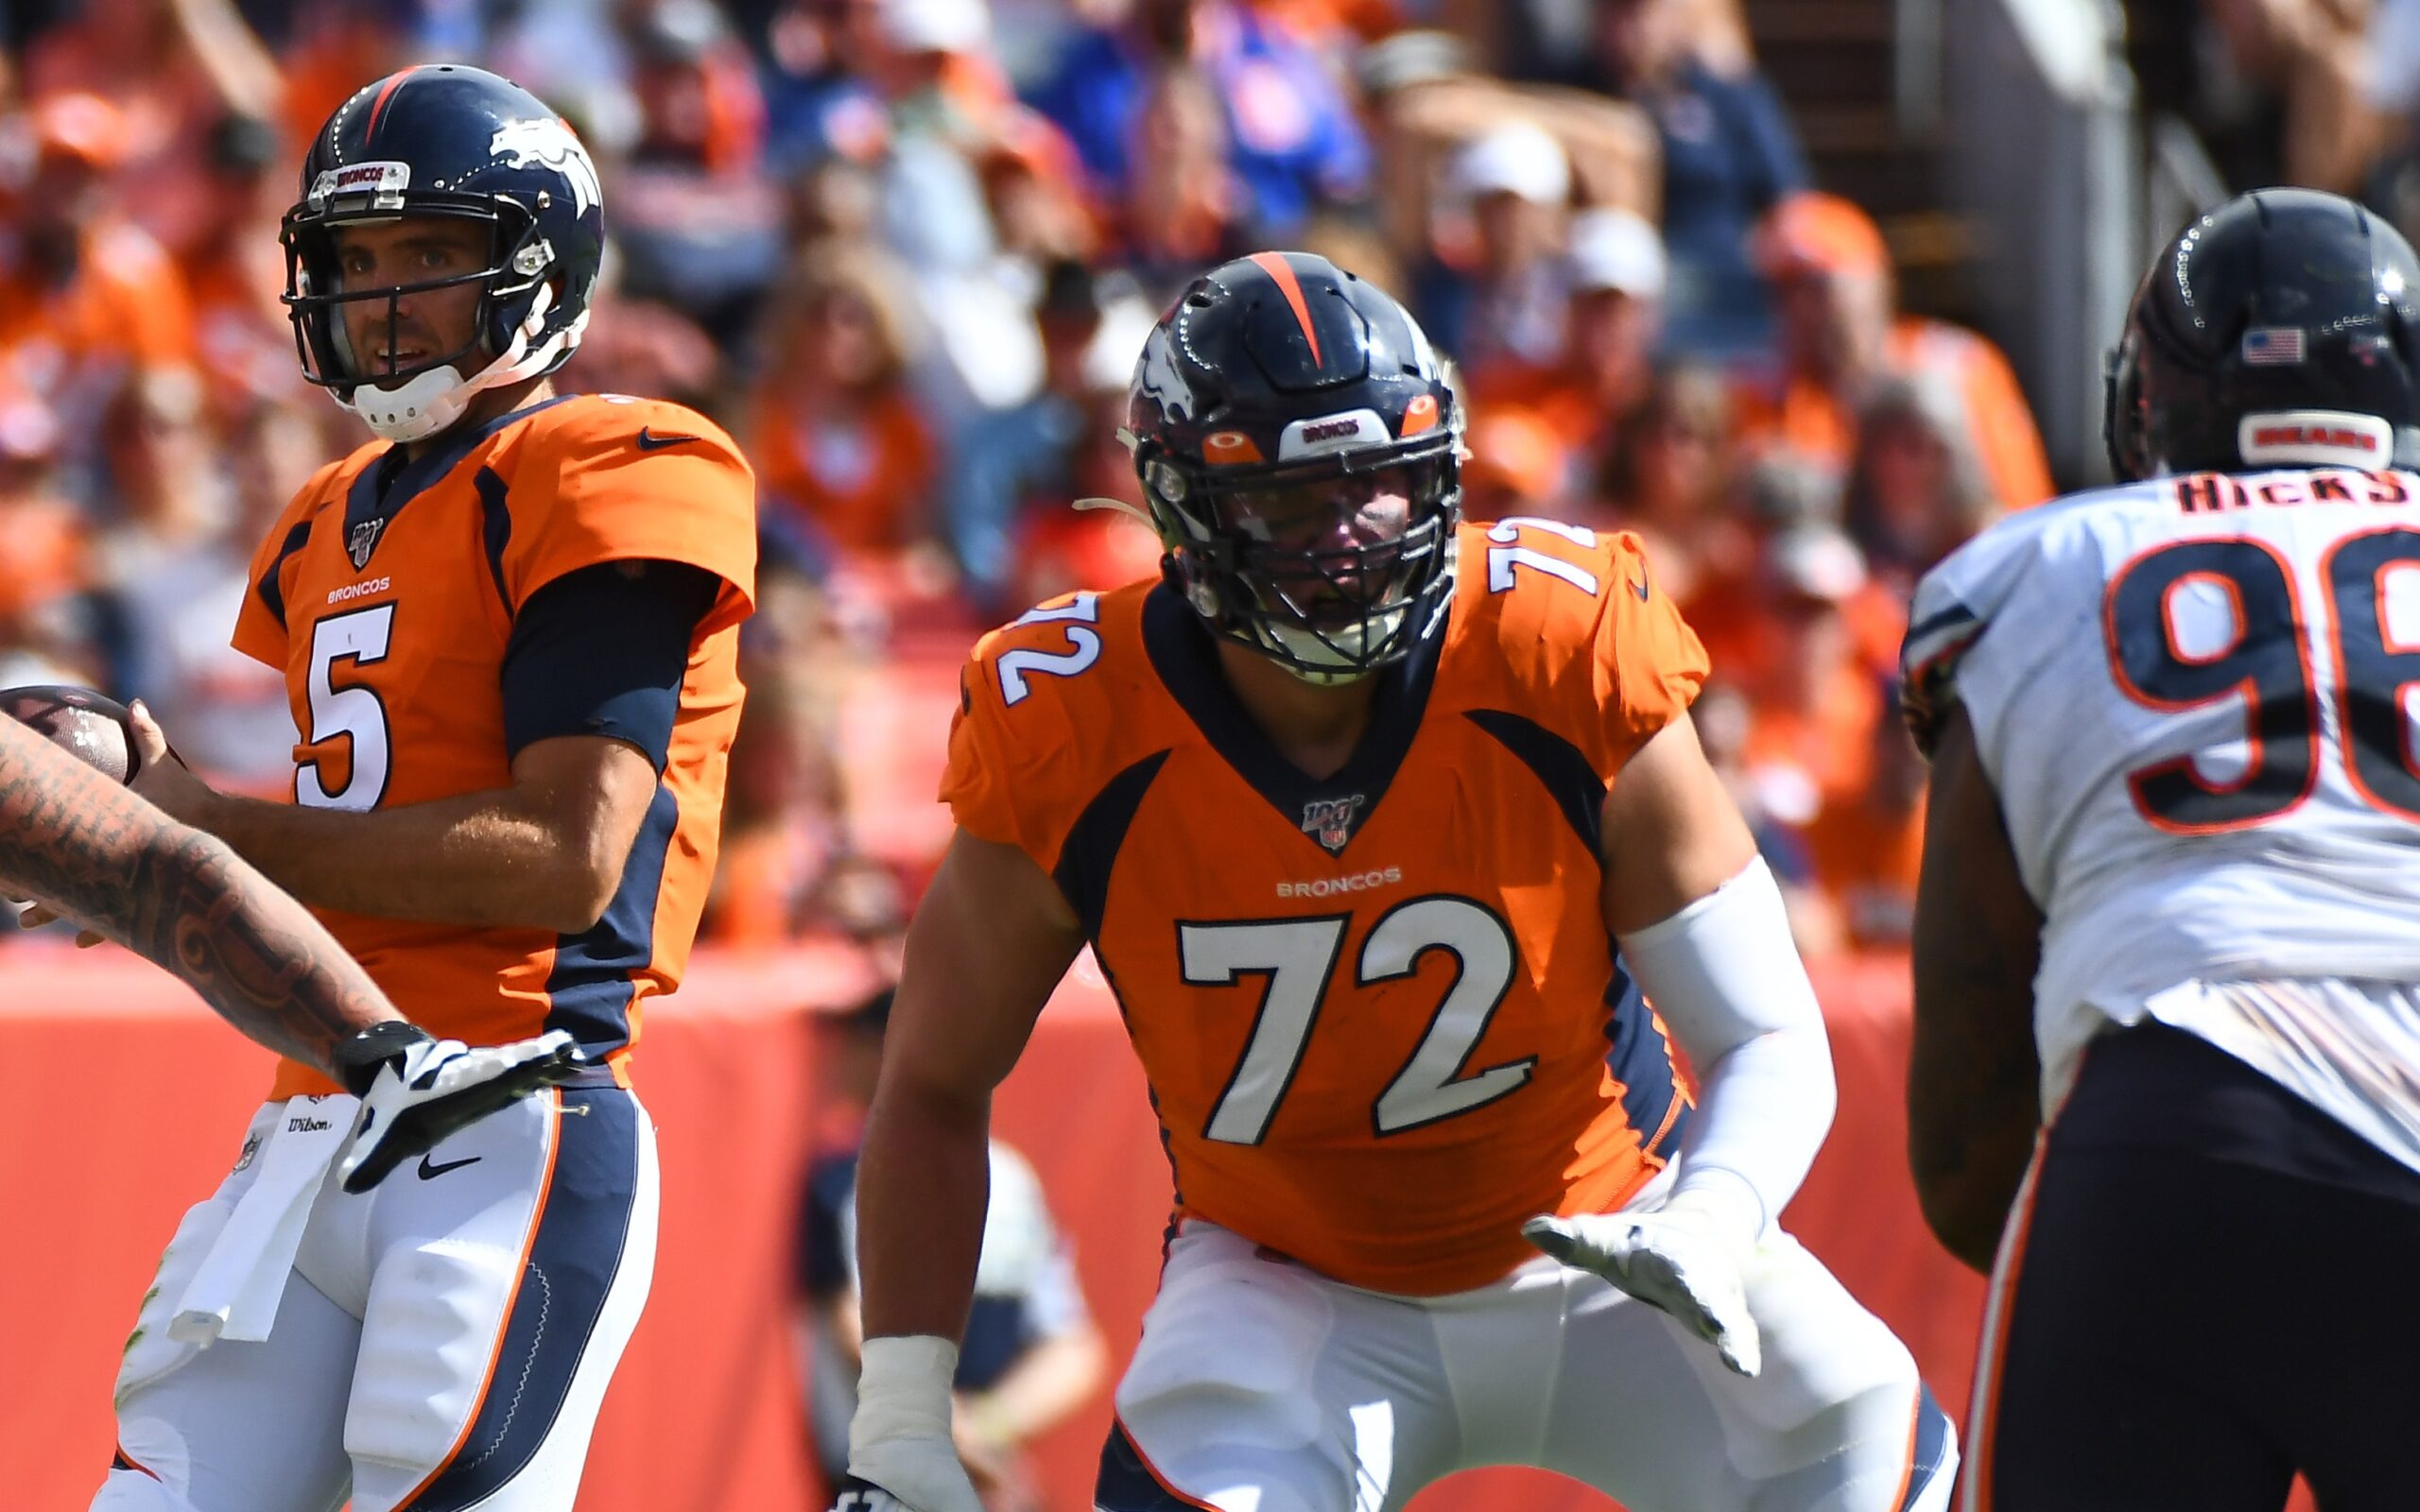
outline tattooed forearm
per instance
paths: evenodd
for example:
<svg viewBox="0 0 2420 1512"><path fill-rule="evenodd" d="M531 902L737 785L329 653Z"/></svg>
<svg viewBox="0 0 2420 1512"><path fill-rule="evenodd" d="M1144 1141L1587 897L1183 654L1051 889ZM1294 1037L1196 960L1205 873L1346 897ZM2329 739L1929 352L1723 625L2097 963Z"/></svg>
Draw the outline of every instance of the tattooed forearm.
<svg viewBox="0 0 2420 1512"><path fill-rule="evenodd" d="M34 899L141 954L183 979L233 1026L262 1044L327 1071L336 1042L372 1023L397 1016L374 985L315 919L213 837L178 824L124 787L109 782L9 721L0 720L0 883L15 895Z"/></svg>

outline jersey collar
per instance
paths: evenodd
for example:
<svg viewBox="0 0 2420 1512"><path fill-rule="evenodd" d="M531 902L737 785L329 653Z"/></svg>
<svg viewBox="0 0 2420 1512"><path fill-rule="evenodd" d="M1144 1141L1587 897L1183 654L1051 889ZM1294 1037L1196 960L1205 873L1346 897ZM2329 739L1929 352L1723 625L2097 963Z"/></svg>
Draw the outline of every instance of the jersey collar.
<svg viewBox="0 0 2420 1512"><path fill-rule="evenodd" d="M451 432L417 457L406 461L403 443L392 444L355 478L347 494L344 542L356 570L363 570L389 523L403 507L453 470L477 447L506 428L579 396L565 395L507 412L480 423Z"/></svg>
<svg viewBox="0 0 2420 1512"><path fill-rule="evenodd" d="M1313 779L1283 756L1249 714L1223 677L1212 634L1179 594L1163 582L1147 593L1142 618L1145 647L1158 678L1220 757L1290 823L1300 824L1305 841L1340 855L1379 804L1419 732L1447 630L1442 624L1421 639L1405 658L1372 675L1380 679L1367 727L1344 766L1327 780Z"/></svg>

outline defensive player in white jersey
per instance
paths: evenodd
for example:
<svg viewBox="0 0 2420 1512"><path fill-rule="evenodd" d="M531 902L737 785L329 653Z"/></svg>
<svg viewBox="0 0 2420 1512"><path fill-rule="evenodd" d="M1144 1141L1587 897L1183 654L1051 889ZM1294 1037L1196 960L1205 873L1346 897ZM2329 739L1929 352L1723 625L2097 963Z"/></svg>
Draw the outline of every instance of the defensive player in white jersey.
<svg viewBox="0 0 2420 1512"><path fill-rule="evenodd" d="M2409 1440L2420 1414L2420 1314L2410 1296L2420 1242L2420 754L2412 699L2420 660L2420 261L2400 234L2342 198L2272 189L2233 200L2182 232L2150 270L2111 368L2107 435L2120 486L2010 518L1942 563L1919 588L1904 658L1906 712L1934 765L1915 939L1916 1042L1910 1093L1912 1159L1928 1219L1945 1245L1995 1279L1977 1379L1965 1507L2004 1512L2275 1511L2299 1471L2329 1512L2414 1505Z"/></svg>

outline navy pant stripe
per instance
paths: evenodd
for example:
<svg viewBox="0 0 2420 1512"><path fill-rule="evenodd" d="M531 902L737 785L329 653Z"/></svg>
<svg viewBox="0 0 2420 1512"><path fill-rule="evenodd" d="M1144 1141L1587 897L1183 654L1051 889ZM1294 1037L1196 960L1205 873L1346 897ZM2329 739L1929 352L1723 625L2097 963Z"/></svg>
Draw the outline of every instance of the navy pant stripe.
<svg viewBox="0 0 2420 1512"><path fill-rule="evenodd" d="M639 1162L639 1105L620 1089L564 1088L555 1164L544 1207L487 1389L468 1435L451 1460L406 1505L408 1512L458 1512L494 1494L530 1462L554 1426L622 1263L636 1200Z"/></svg>

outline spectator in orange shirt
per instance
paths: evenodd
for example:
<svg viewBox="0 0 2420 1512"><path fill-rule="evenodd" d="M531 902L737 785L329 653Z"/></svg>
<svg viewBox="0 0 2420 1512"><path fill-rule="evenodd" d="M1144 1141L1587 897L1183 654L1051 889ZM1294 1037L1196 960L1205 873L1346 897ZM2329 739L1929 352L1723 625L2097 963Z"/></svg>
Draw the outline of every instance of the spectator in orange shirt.
<svg viewBox="0 0 2420 1512"><path fill-rule="evenodd" d="M1758 655L1746 675L1757 715L1745 761L1761 784L1792 785L1804 796L1804 809L1775 804L1777 817L1804 825L1828 805L1858 801L1873 772L1874 730L1883 714L1884 682L1863 658L1856 617L1875 590L1855 543L1836 526L1802 524L1767 539L1761 556L1762 607Z"/></svg>
<svg viewBox="0 0 2420 1512"><path fill-rule="evenodd" d="M1938 561L1986 525L1998 513L1998 502L1962 424L1959 397L1935 374L1920 373L1878 384L1859 416L1858 438L1846 486L1844 524L1865 553L1869 568L1903 599L1911 597L1916 581Z"/></svg>
<svg viewBox="0 0 2420 1512"><path fill-rule="evenodd" d="M1772 627L1764 558L1768 541L1802 525L1838 526L1841 510L1837 476L1781 451L1732 458L1725 494L1711 521L1719 527L1694 556L1703 565L1684 608L1717 673L1753 682L1772 655Z"/></svg>
<svg viewBox="0 0 2420 1512"><path fill-rule="evenodd" d="M26 49L26 94L34 100L76 91L109 100L120 113L124 141L114 178L129 215L181 261L216 228L224 208L212 192L207 162L212 129L227 114L272 112L280 109L283 82L277 63L233 0L82 0Z"/></svg>
<svg viewBox="0 0 2420 1512"><path fill-rule="evenodd" d="M1756 723L1755 711L1739 688L1718 676L1707 681L1690 713L1708 764L1732 797L1781 889L1792 936L1802 954L1811 957L1836 953L1845 944L1845 927L1830 896L1818 884L1801 830L1777 810L1803 815L1810 801L1794 777L1787 777L1774 792L1746 764Z"/></svg>
<svg viewBox="0 0 2420 1512"><path fill-rule="evenodd" d="M1651 223L1629 210L1607 208L1582 212L1571 218L1565 261L1568 301L1560 350L1553 363L1507 370L1481 396L1476 410L1481 421L1491 414L1518 411L1534 418L1579 465L1594 472L1613 455L1615 435L1650 394L1668 266L1660 237Z"/></svg>
<svg viewBox="0 0 2420 1512"><path fill-rule="evenodd" d="M70 93L41 101L32 111L34 151L31 171L7 221L0 223L0 364L56 410L71 463L85 462L77 445L90 446L101 411L129 374L138 368L176 366L189 361L193 348L190 306L182 275L152 238L112 214L107 176L125 159L126 119L114 105L95 95Z"/></svg>
<svg viewBox="0 0 2420 1512"><path fill-rule="evenodd" d="M844 556L880 558L933 545L934 439L914 404L905 377L914 339L904 278L894 260L877 247L823 245L804 254L763 332L764 370L753 403L752 455L763 486L765 528L804 533Z"/></svg>
<svg viewBox="0 0 2420 1512"><path fill-rule="evenodd" d="M1874 723L1869 758L1871 775L1858 795L1824 805L1802 832L1817 883L1836 903L1851 942L1864 949L1904 949L1910 940L1923 837L1927 768L1902 721L1884 717Z"/></svg>
<svg viewBox="0 0 2420 1512"><path fill-rule="evenodd" d="M1753 542L1726 505L1732 460L1727 402L1722 381L1712 369L1680 363L1657 372L1646 397L1616 431L1601 481L1603 523L1636 531L1646 540L1651 569L1695 624L1711 592L1726 577L1743 573Z"/></svg>
<svg viewBox="0 0 2420 1512"><path fill-rule="evenodd" d="M1845 472L1856 447L1856 416L1879 383L1889 376L1930 376L1957 397L1962 427L1996 495L2010 507L2028 507L2053 493L2048 464L2030 409L2003 355L1984 337L1941 321L1897 316L1892 266L1879 232L1862 210L1838 196L1809 192L1783 200L1759 232L1759 256L1775 287L1779 316L1780 369L1767 380L1743 384L1735 399L1740 437L1751 445L1780 445Z"/></svg>
<svg viewBox="0 0 2420 1512"><path fill-rule="evenodd" d="M908 902L899 877L855 848L837 730L844 682L863 671L870 648L853 643L826 584L776 559L759 577L759 610L743 636L741 671L751 692L731 758L722 845L700 936L726 945L766 947L821 933L875 940L903 928Z"/></svg>
<svg viewBox="0 0 2420 1512"><path fill-rule="evenodd" d="M1489 522L1520 515L1564 518L1568 513L1566 493L1571 455L1543 419L1532 411L1515 406L1495 406L1473 417L1466 442L1471 455L1461 465L1462 511L1467 520Z"/></svg>

